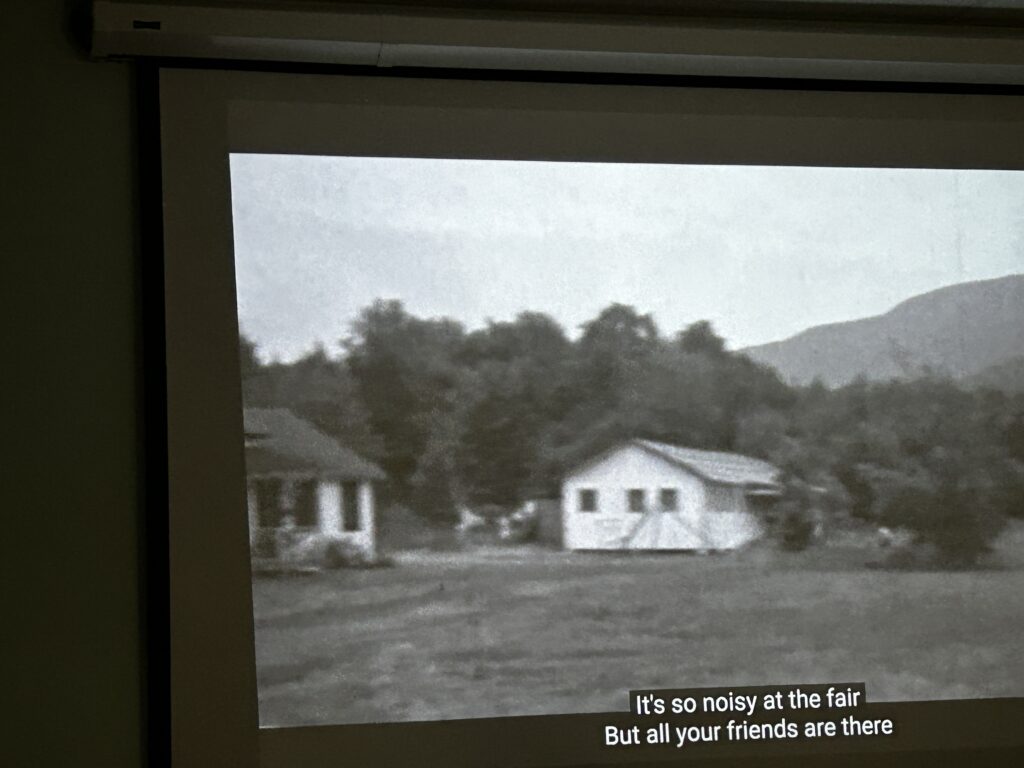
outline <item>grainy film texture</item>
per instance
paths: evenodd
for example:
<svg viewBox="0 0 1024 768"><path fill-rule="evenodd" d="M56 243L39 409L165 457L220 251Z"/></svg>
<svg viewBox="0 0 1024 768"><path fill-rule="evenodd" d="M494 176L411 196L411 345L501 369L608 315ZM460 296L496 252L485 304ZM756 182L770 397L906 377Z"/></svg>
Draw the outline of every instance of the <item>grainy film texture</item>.
<svg viewBox="0 0 1024 768"><path fill-rule="evenodd" d="M692 166L234 155L231 165L259 703L262 725L383 722L625 710L628 690L863 680L874 701L1024 696L1024 287L1024 172Z"/></svg>

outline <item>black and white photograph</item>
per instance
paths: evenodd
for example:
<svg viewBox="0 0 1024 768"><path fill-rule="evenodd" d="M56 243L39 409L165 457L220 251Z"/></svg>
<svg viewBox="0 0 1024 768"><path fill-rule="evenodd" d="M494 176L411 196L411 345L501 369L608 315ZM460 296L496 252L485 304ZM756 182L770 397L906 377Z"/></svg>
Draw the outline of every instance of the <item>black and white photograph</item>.
<svg viewBox="0 0 1024 768"><path fill-rule="evenodd" d="M643 164L239 154L230 157L246 481L260 725L283 726L398 722L622 711L630 690L863 681L871 702L1024 697L1024 193L1024 171Z"/></svg>

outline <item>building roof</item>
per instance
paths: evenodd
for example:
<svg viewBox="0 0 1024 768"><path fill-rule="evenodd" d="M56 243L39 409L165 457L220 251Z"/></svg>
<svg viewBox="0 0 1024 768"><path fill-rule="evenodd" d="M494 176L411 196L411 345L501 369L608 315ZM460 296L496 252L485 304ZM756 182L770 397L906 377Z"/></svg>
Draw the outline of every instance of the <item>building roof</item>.
<svg viewBox="0 0 1024 768"><path fill-rule="evenodd" d="M387 477L381 469L317 429L310 423L297 417L286 408L245 408L243 412L246 446L245 453L247 474L254 475L288 472L308 472L341 480L381 480Z"/></svg>
<svg viewBox="0 0 1024 768"><path fill-rule="evenodd" d="M683 467L712 482L730 485L777 486L780 470L769 462L735 453L709 451L682 447L648 440L635 440L634 442L672 462Z"/></svg>
<svg viewBox="0 0 1024 768"><path fill-rule="evenodd" d="M628 443L639 447L710 482L726 485L741 486L751 489L780 490L779 480L780 470L769 462L735 453L709 451L684 447L643 439L634 439ZM623 446L619 444L610 450L617 450ZM592 464L596 459L592 459L587 465ZM602 456L612 452L607 450Z"/></svg>

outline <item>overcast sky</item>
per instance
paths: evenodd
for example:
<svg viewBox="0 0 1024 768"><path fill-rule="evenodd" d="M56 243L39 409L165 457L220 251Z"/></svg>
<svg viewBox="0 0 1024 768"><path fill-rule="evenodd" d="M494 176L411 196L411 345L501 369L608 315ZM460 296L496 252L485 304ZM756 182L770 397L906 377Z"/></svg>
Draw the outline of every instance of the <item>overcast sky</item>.
<svg viewBox="0 0 1024 768"><path fill-rule="evenodd" d="M472 328L528 310L552 314L571 334L608 304L620 301L652 314L666 336L699 319L709 319L733 349L784 338L811 326L881 313L908 297L949 284L1024 272L1024 172L697 166L232 155L231 166L239 319L265 359L293 360L321 342L332 355L358 312L377 298L401 298L409 312L422 317L449 316Z"/></svg>

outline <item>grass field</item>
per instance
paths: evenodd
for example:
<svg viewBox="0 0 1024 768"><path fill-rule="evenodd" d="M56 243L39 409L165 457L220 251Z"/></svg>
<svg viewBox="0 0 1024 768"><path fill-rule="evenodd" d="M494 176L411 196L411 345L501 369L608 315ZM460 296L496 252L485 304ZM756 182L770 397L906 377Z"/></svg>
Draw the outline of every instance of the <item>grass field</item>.
<svg viewBox="0 0 1024 768"><path fill-rule="evenodd" d="M394 568L331 571L313 575L255 579L254 598L261 723L267 725L344 723L625 710L629 688L866 681L869 701L1024 695L1024 567L1012 557L998 569L952 572L865 570L863 552L817 549L791 556L762 549L727 555L569 553L522 548L438 554L401 553Z"/></svg>

